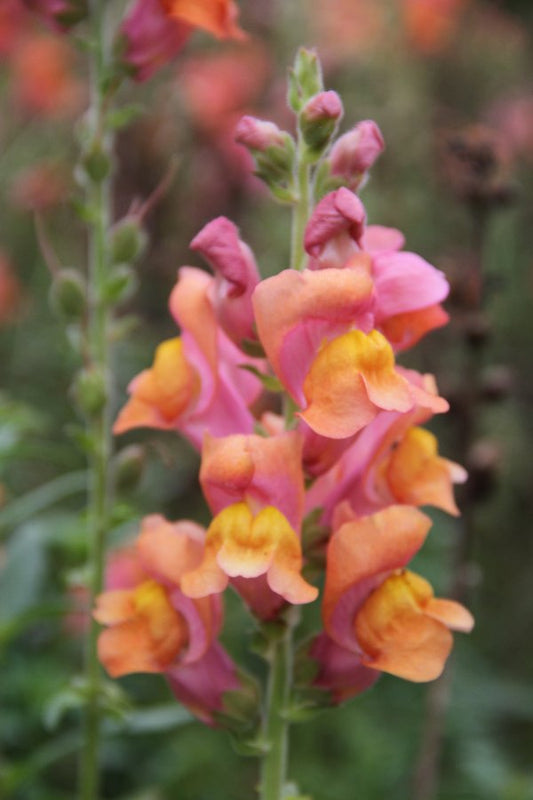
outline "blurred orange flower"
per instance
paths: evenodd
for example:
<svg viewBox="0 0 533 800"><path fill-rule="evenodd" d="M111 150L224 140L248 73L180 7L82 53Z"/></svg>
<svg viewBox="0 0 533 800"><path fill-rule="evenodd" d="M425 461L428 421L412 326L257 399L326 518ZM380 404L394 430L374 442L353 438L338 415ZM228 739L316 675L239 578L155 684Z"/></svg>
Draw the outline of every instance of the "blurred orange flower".
<svg viewBox="0 0 533 800"><path fill-rule="evenodd" d="M403 20L407 37L416 50L423 54L433 54L445 47L456 30L463 12L469 0L401 0L402 6Z"/></svg>
<svg viewBox="0 0 533 800"><path fill-rule="evenodd" d="M26 37L19 45L12 58L12 70L13 90L16 102L29 112L46 116L68 116L79 110L82 104L83 90L73 71L73 52L68 42L63 39L39 34Z"/></svg>
<svg viewBox="0 0 533 800"><path fill-rule="evenodd" d="M200 28L219 38L242 38L246 35L239 27L237 23L238 9L233 0L161 0L163 7L168 15L192 26Z"/></svg>

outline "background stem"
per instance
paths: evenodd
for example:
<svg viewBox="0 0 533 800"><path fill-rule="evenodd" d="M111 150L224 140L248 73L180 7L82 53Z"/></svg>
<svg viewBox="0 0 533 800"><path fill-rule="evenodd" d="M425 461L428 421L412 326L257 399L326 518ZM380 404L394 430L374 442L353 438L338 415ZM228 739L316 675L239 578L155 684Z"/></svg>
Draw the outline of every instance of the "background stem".
<svg viewBox="0 0 533 800"><path fill-rule="evenodd" d="M88 424L92 450L89 460L89 528L90 552L90 609L94 606L95 597L102 591L106 537L108 531L110 500L108 467L111 455L109 361L108 331L109 313L102 290L108 272L109 260L107 241L111 215L110 177L88 176L87 200L93 214L89 230L89 308L88 339L91 367L96 368L104 382L104 401L100 410L92 416ZM81 761L80 800L96 800L99 796L99 773L98 758L100 731L100 716L101 670L97 654L98 624L91 619L86 645L85 664L87 691L84 725L84 738ZM92 35L90 123L92 127L92 147L105 155L109 145L105 140L105 81L106 53L104 0L90 0L89 7Z"/></svg>

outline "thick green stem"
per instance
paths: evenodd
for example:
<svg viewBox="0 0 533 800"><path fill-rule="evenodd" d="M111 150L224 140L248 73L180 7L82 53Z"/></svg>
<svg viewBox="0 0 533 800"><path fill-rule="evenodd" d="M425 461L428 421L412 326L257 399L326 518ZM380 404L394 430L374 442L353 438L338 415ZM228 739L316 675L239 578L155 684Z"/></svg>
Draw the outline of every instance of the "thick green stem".
<svg viewBox="0 0 533 800"><path fill-rule="evenodd" d="M299 133L296 154L295 175L297 190L297 202L293 208L291 238L291 268L299 270L303 268L305 260L304 235L310 212L311 191L310 182L310 165L306 157L306 147Z"/></svg>
<svg viewBox="0 0 533 800"><path fill-rule="evenodd" d="M289 701L292 679L292 627L289 623L285 628L281 637L272 642L269 660L270 669L263 729L263 737L268 748L262 762L260 792L260 800L281 800L285 783L288 758L288 723L284 715Z"/></svg>
<svg viewBox="0 0 533 800"><path fill-rule="evenodd" d="M91 367L102 377L104 399L100 408L91 415L88 426L92 448L89 464L89 522L90 552L90 608L94 606L95 597L102 591L106 537L109 524L109 475L108 468L111 452L109 385L108 309L103 299L103 287L108 271L109 262L107 241L111 215L110 185L109 178L92 172L89 164L87 198L92 214L92 220L89 229L89 304L88 347ZM84 723L84 738L81 761L80 800L96 800L99 796L99 771L98 758L100 731L101 670L97 655L98 625L91 619L86 645L86 682L87 698ZM89 9L92 32L91 71L91 103L90 110L91 140L89 157L106 157L105 124L105 67L106 63L105 0L90 0ZM104 165L103 173L108 172Z"/></svg>

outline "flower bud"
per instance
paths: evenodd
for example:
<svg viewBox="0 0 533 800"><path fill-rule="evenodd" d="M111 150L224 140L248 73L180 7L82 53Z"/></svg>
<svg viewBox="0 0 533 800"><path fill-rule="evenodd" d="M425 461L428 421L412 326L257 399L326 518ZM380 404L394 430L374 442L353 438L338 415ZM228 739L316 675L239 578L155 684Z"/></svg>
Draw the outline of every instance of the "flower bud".
<svg viewBox="0 0 533 800"><path fill-rule="evenodd" d="M143 252L147 243L147 237L145 232L142 227L135 218L130 216L124 218L114 226L111 232L111 241L110 245L111 253L111 260L113 264L122 264L134 262Z"/></svg>
<svg viewBox="0 0 533 800"><path fill-rule="evenodd" d="M359 186L365 174L373 164L384 148L384 141L380 130L376 123L370 120L366 120L361 122L350 131L340 137L334 145L329 156L331 174L342 178L347 186L353 190Z"/></svg>
<svg viewBox="0 0 533 800"><path fill-rule="evenodd" d="M335 131L338 121L342 118L343 108L341 100L337 93L333 91L326 91L316 95L309 100L302 109L300 116L300 126L304 140L312 151L320 155L328 145Z"/></svg>
<svg viewBox="0 0 533 800"><path fill-rule="evenodd" d="M50 291L50 302L52 307L57 314L70 321L75 321L80 319L84 315L87 303L86 290L86 285L82 275L74 269L61 269L54 277Z"/></svg>
<svg viewBox="0 0 533 800"><path fill-rule="evenodd" d="M273 123L245 115L238 124L235 133L236 141L249 149L255 161L257 177L264 181L275 195L280 188L287 193L292 179L295 148L294 141L289 134L281 130Z"/></svg>
<svg viewBox="0 0 533 800"><path fill-rule="evenodd" d="M285 148L287 134L281 131L275 123L268 121L245 115L240 120L235 129L235 141L253 151L258 151L263 152L272 147Z"/></svg>
<svg viewBox="0 0 533 800"><path fill-rule="evenodd" d="M108 176L111 167L109 155L105 151L100 142L94 142L91 148L84 154L82 163L85 172L93 182L98 183L102 182Z"/></svg>
<svg viewBox="0 0 533 800"><path fill-rule="evenodd" d="M295 59L294 66L289 73L289 83L288 102L290 107L298 114L302 108L309 99L323 91L323 82L321 66L317 55L314 51L304 48L300 48Z"/></svg>
<svg viewBox="0 0 533 800"><path fill-rule="evenodd" d="M94 417L102 411L107 399L107 391L105 378L101 370L97 367L93 366L82 370L76 376L73 387L74 400L80 411L87 417Z"/></svg>
<svg viewBox="0 0 533 800"><path fill-rule="evenodd" d="M145 449L138 445L130 445L120 450L115 459L114 468L115 487L117 491L130 491L135 489L140 481L144 470L145 462Z"/></svg>

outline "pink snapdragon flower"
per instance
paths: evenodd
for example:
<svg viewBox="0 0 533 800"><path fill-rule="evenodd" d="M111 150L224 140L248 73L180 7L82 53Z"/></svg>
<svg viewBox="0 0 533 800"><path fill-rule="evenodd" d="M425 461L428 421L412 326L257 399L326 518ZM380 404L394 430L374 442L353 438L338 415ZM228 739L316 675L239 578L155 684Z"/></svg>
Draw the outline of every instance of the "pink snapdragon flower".
<svg viewBox="0 0 533 800"><path fill-rule="evenodd" d="M303 420L319 435L337 439L349 438L363 428L382 410L403 412L410 411L422 395L430 405L448 407L444 401L430 397L422 387L415 386L396 368L392 348L383 335L373 327L375 298L373 283L368 273L369 256L362 254L357 258L361 269L287 270L261 282L252 296L258 334L267 356L277 376L300 408Z"/></svg>
<svg viewBox="0 0 533 800"><path fill-rule="evenodd" d="M123 43L123 62L132 70L134 79L140 82L147 80L161 67L173 59L182 48L195 28L200 28L219 38L231 38L242 39L244 34L237 24L237 6L230 0L158 0L137 0L125 18L121 26L120 33Z"/></svg>
<svg viewBox="0 0 533 800"><path fill-rule="evenodd" d="M123 21L120 32L124 42L124 63L132 70L134 79L140 82L146 81L161 67L173 59L182 48L192 32L191 26L175 19L171 19L164 11L160 0L137 0Z"/></svg>
<svg viewBox="0 0 533 800"><path fill-rule="evenodd" d="M326 195L315 207L305 230L304 243L305 249L310 257L309 268L314 269L332 267L342 267L352 254L360 250L365 227L366 213L363 205L357 195L342 186L341 188Z"/></svg>
<svg viewBox="0 0 533 800"><path fill-rule="evenodd" d="M331 150L327 159L333 176L340 177L350 190L355 191L363 184L366 174L383 150L385 146L384 140L380 130L376 123L370 120L366 120L357 124L354 128L338 138Z"/></svg>
<svg viewBox="0 0 533 800"><path fill-rule="evenodd" d="M218 322L229 338L237 344L244 339L253 340L256 336L254 329L254 319L251 295L260 278L257 266L251 249L240 239L237 227L225 217L218 217L206 225L191 242L191 249L200 252L215 272L215 281L212 287L211 298Z"/></svg>
<svg viewBox="0 0 533 800"><path fill-rule="evenodd" d="M364 270L374 283L374 326L385 335L396 352L412 346L429 331L446 324L449 317L439 304L448 296L449 288L445 275L415 253L400 251L404 243L404 237L398 230L379 226L365 226L366 214L358 197L346 189L341 189L328 195L316 206L306 227L305 247L309 257L308 266L312 269L339 268ZM361 258L362 251L368 255L367 261Z"/></svg>
<svg viewBox="0 0 533 800"><path fill-rule="evenodd" d="M133 379L128 388L131 397L120 413L114 425L114 431L117 435L135 427L151 427L182 432L199 449L205 430L218 436L236 432L250 433L253 429L254 419L248 408L262 390L261 382L241 366L246 363L259 363L247 358L228 338L218 325L211 300L214 279L201 270L184 266L179 272L178 281L171 294L169 303L171 312L182 331L182 336L164 342L157 348L153 366Z"/></svg>

